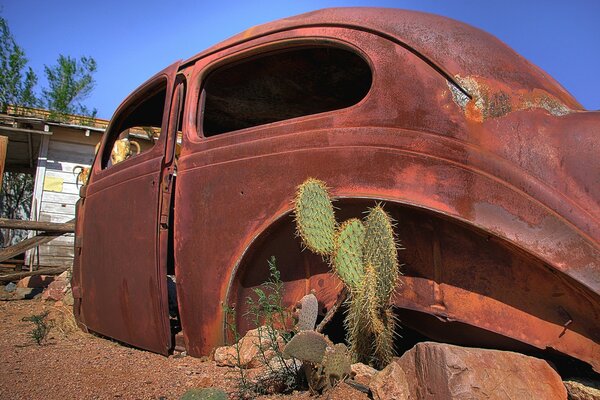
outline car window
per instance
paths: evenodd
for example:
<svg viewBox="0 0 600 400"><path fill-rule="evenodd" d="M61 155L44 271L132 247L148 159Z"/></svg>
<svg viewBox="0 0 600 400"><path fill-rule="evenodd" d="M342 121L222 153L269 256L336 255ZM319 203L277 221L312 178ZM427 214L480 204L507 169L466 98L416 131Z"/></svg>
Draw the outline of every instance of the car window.
<svg viewBox="0 0 600 400"><path fill-rule="evenodd" d="M108 168L150 150L160 138L166 95L167 82L165 78L151 87L144 93L135 97L141 100L132 104L122 111L120 115L114 117L108 136L107 145L102 156L102 168Z"/></svg>
<svg viewBox="0 0 600 400"><path fill-rule="evenodd" d="M208 75L203 85L200 108L199 124L201 135L208 137L237 130L303 116L345 108L355 104L365 97L371 87L372 75L369 64L357 53L348 49L331 46L293 47L283 51L271 52L244 60L221 66Z"/></svg>

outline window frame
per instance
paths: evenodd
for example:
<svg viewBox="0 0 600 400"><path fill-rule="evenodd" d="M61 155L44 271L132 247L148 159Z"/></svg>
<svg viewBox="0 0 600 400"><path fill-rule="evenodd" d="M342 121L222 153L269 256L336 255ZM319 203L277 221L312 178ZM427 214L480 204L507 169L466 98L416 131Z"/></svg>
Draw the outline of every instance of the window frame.
<svg viewBox="0 0 600 400"><path fill-rule="evenodd" d="M162 155L163 151L158 149L164 146L165 141L166 123L169 115L165 115L167 102L169 101L169 80L167 75L159 75L143 86L138 89L131 98L125 100L113 117L110 124L105 132L102 144L99 149L97 157L100 157L100 171L110 171L123 168L130 164L142 162L153 157L157 151ZM109 165L110 154L118 136L125 129L121 129L123 122L130 116L146 101L164 90L165 94L165 99L162 107L161 126L161 133L158 139L151 148L139 154L126 159L119 163L114 165Z"/></svg>
<svg viewBox="0 0 600 400"><path fill-rule="evenodd" d="M282 39L245 48L216 58L203 66L195 79L195 92L196 96L189 104L193 107L189 108L193 129L190 129L189 139L195 143L199 143L240 134L246 134L269 127L292 124L315 118L323 118L335 113L350 111L366 102L371 95L376 76L375 65L366 53L348 41L330 37L312 36L300 36L296 38ZM277 53L310 48L327 48L325 47L340 49L353 53L362 59L371 72L371 81L368 89L362 98L356 103L346 107L312 114L308 114L264 124L257 125L207 136L203 132L204 111L206 96L204 88L207 80L212 73L223 67L230 67L244 62L250 59Z"/></svg>

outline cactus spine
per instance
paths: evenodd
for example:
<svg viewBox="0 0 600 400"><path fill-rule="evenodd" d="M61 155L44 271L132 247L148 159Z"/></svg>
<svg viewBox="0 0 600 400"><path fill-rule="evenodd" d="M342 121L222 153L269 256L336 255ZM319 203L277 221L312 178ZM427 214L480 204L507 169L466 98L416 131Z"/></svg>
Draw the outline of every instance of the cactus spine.
<svg viewBox="0 0 600 400"><path fill-rule="evenodd" d="M381 367L390 362L394 353L395 319L390 300L399 278L399 268L397 260L397 242L394 234L392 220L379 204L369 210L363 221L355 218L344 222L338 227L329 195L324 182L310 178L298 187L295 205L296 224L298 233L306 247L318 254L328 257L333 270L349 289L348 310L345 322L351 351L354 357L358 361Z"/></svg>

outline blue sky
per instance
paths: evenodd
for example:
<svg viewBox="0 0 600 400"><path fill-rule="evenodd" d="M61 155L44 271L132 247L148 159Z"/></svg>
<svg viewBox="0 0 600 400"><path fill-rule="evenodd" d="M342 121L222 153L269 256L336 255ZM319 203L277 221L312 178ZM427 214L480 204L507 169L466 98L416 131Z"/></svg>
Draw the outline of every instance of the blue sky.
<svg viewBox="0 0 600 400"><path fill-rule="evenodd" d="M119 103L133 90L148 78L174 61L187 58L249 27L277 19L326 7L347 6L379 6L419 10L447 16L470 24L493 34L555 78L589 110L600 110L600 1L593 0L499 1L431 1L427 0L409 1L333 1L272 0L259 2L247 1L202 1L106 0L102 1L42 0L0 0L1 14L8 22L17 43L23 47L32 66L43 83L43 65L55 63L59 54L74 56L90 55L98 62L95 91L85 102L88 106L97 108L99 117L109 119Z"/></svg>

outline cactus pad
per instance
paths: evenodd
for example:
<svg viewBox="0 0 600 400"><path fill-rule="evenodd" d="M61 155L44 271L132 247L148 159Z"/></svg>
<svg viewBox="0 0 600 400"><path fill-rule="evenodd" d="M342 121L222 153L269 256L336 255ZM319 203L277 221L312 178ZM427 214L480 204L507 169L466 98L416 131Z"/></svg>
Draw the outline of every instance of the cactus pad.
<svg viewBox="0 0 600 400"><path fill-rule="evenodd" d="M325 336L314 331L302 331L292 338L286 345L283 351L283 355L288 358L293 357L302 361L317 364L321 363L325 350L329 346L333 346L330 340Z"/></svg>
<svg viewBox="0 0 600 400"><path fill-rule="evenodd" d="M364 274L363 267L363 246L365 238L365 229L364 224L359 220L354 218L344 222L340 227L335 238L335 249L332 258L332 264L336 273L346 286L355 291L361 283L362 278Z"/></svg>
<svg viewBox="0 0 600 400"><path fill-rule="evenodd" d="M298 311L298 321L296 325L298 331L307 331L314 330L318 315L318 300L314 294L310 293L310 294L304 296L300 301L300 307Z"/></svg>
<svg viewBox="0 0 600 400"><path fill-rule="evenodd" d="M397 259L397 246L393 231L392 220L379 204L370 210L365 220L365 243L363 249L363 254L364 264L371 264L375 269L377 277L377 296L380 306L386 306L395 288L399 274L399 269Z"/></svg>
<svg viewBox="0 0 600 400"><path fill-rule="evenodd" d="M322 363L324 375L332 387L337 381L342 380L349 376L351 373L351 359L347 347L343 344L339 343L332 347L328 347L325 352Z"/></svg>
<svg viewBox="0 0 600 400"><path fill-rule="evenodd" d="M309 178L298 187L294 204L294 208L296 222L297 232L306 247L313 252L320 255L330 255L334 249L334 237L337 224L335 219L333 207L325 183L317 179Z"/></svg>

